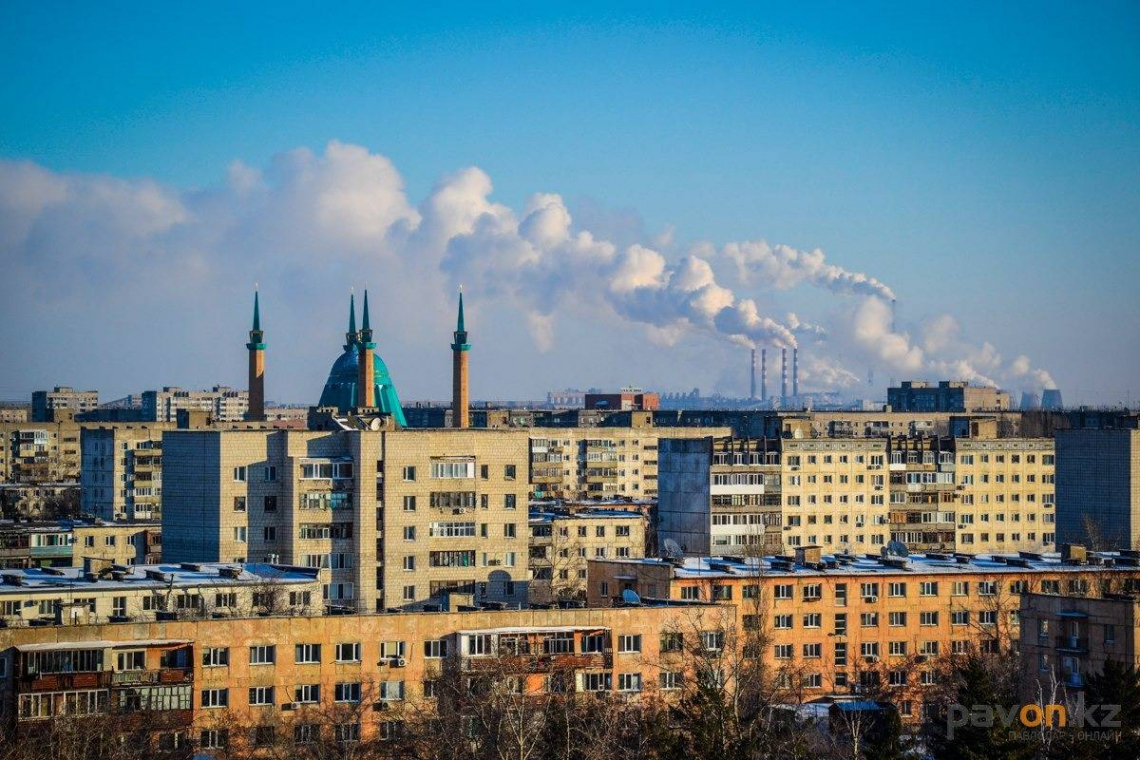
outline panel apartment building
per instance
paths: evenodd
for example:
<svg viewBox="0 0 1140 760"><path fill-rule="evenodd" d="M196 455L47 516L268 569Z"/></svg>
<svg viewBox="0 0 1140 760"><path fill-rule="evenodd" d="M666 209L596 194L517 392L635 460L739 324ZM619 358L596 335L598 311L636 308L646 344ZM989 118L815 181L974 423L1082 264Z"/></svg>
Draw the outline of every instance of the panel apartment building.
<svg viewBox="0 0 1140 760"><path fill-rule="evenodd" d="M892 539L916 551L1049 551L1055 548L1053 439L1040 438L996 438L993 426L974 426L975 437L790 438L666 440L662 442L658 522L659 538L675 540L686 554L698 556L717 552L777 554L803 545L819 545L826 551L874 551Z"/></svg>
<svg viewBox="0 0 1140 760"><path fill-rule="evenodd" d="M175 428L171 423L101 425L85 426L81 433L80 506L82 513L104 520L154 520L161 518L162 488L162 437L164 432Z"/></svg>
<svg viewBox="0 0 1140 760"><path fill-rule="evenodd" d="M548 602L563 599L585 599L587 568L589 559L645 557L648 519L642 512L608 508L590 508L570 512L530 511L530 539L528 563L531 571L530 600L538 602Z"/></svg>
<svg viewBox="0 0 1140 760"><path fill-rule="evenodd" d="M669 438L693 438L730 435L728 427L658 427L653 424L651 412L630 412L630 424L622 426L530 428L530 453L531 477L534 498L571 499L654 498L658 497L659 441Z"/></svg>
<svg viewBox="0 0 1140 760"><path fill-rule="evenodd" d="M453 429L449 430L241 431L173 431L164 436L163 556L165 561L275 562L319 568L329 603L349 610L372 611L443 603L448 594L471 594L475 601L526 602L528 571L528 437L525 431Z"/></svg>

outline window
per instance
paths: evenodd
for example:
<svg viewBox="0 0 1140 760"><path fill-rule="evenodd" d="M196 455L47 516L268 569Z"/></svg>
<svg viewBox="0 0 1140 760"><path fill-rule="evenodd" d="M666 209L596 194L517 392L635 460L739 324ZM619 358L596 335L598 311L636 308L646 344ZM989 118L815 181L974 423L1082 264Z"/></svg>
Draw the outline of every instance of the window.
<svg viewBox="0 0 1140 760"><path fill-rule="evenodd" d="M774 593L774 599L793 599L793 584L780 584L775 586Z"/></svg>
<svg viewBox="0 0 1140 760"><path fill-rule="evenodd" d="M660 645L660 650L662 653L671 652L679 652L683 651L683 634L679 632L667 632L661 634Z"/></svg>
<svg viewBox="0 0 1140 760"><path fill-rule="evenodd" d="M229 648L224 648L213 647L203 649L203 667L226 667L229 663Z"/></svg>
<svg viewBox="0 0 1140 760"><path fill-rule="evenodd" d="M475 462L471 460L432 460L431 465L431 478L436 479L469 479L475 477ZM405 480L415 480L413 467L411 478L407 476L407 468L405 468Z"/></svg>
<svg viewBox="0 0 1140 760"><path fill-rule="evenodd" d="M243 466L233 468L233 480L239 482L246 482L247 478L247 467Z"/></svg>
<svg viewBox="0 0 1140 760"><path fill-rule="evenodd" d="M334 724L334 736L336 742L342 744L360 741L360 722L350 722L348 723L340 723Z"/></svg>
<svg viewBox="0 0 1140 760"><path fill-rule="evenodd" d="M659 685L662 690L676 690L683 687L683 678L682 673L673 671L662 671L659 675Z"/></svg>
<svg viewBox="0 0 1140 760"><path fill-rule="evenodd" d="M274 687L270 686L257 686L249 688L249 702L250 706L265 706L274 704Z"/></svg>
<svg viewBox="0 0 1140 760"><path fill-rule="evenodd" d="M935 581L924 581L920 583L920 596L938 596L938 583Z"/></svg>
<svg viewBox="0 0 1140 760"><path fill-rule="evenodd" d="M245 496L235 496L233 502L233 508L235 512L246 512L246 504L247 500Z"/></svg>
<svg viewBox="0 0 1140 760"><path fill-rule="evenodd" d="M334 693L334 701L341 703L355 703L360 701L361 697L361 683L357 682L344 682L335 684Z"/></svg>
<svg viewBox="0 0 1140 760"><path fill-rule="evenodd" d="M720 651L724 648L724 641L725 635L723 631L701 631L700 636L702 649L707 652Z"/></svg>
<svg viewBox="0 0 1140 760"><path fill-rule="evenodd" d="M275 663L275 645L256 645L250 647L250 665L263 665Z"/></svg>
<svg viewBox="0 0 1140 760"><path fill-rule="evenodd" d="M902 627L907 625L907 612L890 612L888 615L888 625L894 627Z"/></svg>
<svg viewBox="0 0 1140 760"><path fill-rule="evenodd" d="M877 627L879 618L878 613L861 613L861 627Z"/></svg>
<svg viewBox="0 0 1140 760"><path fill-rule="evenodd" d="M619 681L618 685L619 691L628 692L640 692L642 689L642 675L639 673L623 673L619 675Z"/></svg>
<svg viewBox="0 0 1140 760"><path fill-rule="evenodd" d="M803 657L808 658L820 658L822 645L818 643L809 643L803 645Z"/></svg>
<svg viewBox="0 0 1140 760"><path fill-rule="evenodd" d="M517 475L517 469L516 465L512 464L507 464L504 468L504 478L507 480L515 480Z"/></svg>
<svg viewBox="0 0 1140 760"><path fill-rule="evenodd" d="M235 542L244 543L247 541L247 526L235 526L233 529L233 537Z"/></svg>
<svg viewBox="0 0 1140 760"><path fill-rule="evenodd" d="M447 657L447 641L442 638L437 640L426 640L424 643L424 654L425 658L434 659L441 659Z"/></svg>
<svg viewBox="0 0 1140 760"><path fill-rule="evenodd" d="M118 653L117 658L117 670L121 671L146 670L145 655L145 651L141 650L133 650Z"/></svg>
<svg viewBox="0 0 1140 760"><path fill-rule="evenodd" d="M890 597L907 597L907 584L903 582L890 582L888 593Z"/></svg>
<svg viewBox="0 0 1140 760"><path fill-rule="evenodd" d="M265 466L263 470L264 480L268 482L273 482L277 480L277 468L274 466Z"/></svg>
<svg viewBox="0 0 1140 760"><path fill-rule="evenodd" d="M820 628L822 624L822 615L819 613L808 613L803 616L803 626L806 628Z"/></svg>
<svg viewBox="0 0 1140 760"><path fill-rule="evenodd" d="M218 689L202 689L202 708L223 708L228 706L228 689L224 688Z"/></svg>
<svg viewBox="0 0 1140 760"><path fill-rule="evenodd" d="M924 611L920 613L920 625L925 626L937 626L939 621L939 613L936 611Z"/></svg>
<svg viewBox="0 0 1140 760"><path fill-rule="evenodd" d="M207 729L200 732L200 748L205 749L224 749L228 744L228 729Z"/></svg>
<svg viewBox="0 0 1140 760"><path fill-rule="evenodd" d="M319 703L320 699L320 689L319 684L302 684L295 687L294 697L293 701L304 704Z"/></svg>
<svg viewBox="0 0 1140 760"><path fill-rule="evenodd" d="M415 571L416 567L415 556L413 555L408 555L403 558L403 569L406 571Z"/></svg>
<svg viewBox="0 0 1140 760"><path fill-rule="evenodd" d="M637 653L641 652L641 635L626 635L619 636L618 643L618 649L619 653Z"/></svg>
<svg viewBox="0 0 1140 760"><path fill-rule="evenodd" d="M789 614L779 614L774 616L774 628L779 630L790 629L793 627L793 616Z"/></svg>
<svg viewBox="0 0 1140 760"><path fill-rule="evenodd" d="M612 687L612 678L611 674L607 672L601 673L594 673L588 672L581 675L582 690L591 692L604 691L609 691Z"/></svg>
<svg viewBox="0 0 1140 760"><path fill-rule="evenodd" d="M396 681L384 681L379 683L379 699L382 701L398 701L404 699L404 681L400 680Z"/></svg>
<svg viewBox="0 0 1140 760"><path fill-rule="evenodd" d="M335 657L336 662L361 662L361 644L358 642L344 642L336 644Z"/></svg>
<svg viewBox="0 0 1140 760"><path fill-rule="evenodd" d="M907 641L891 641L889 644L889 654L892 656L907 656Z"/></svg>
<svg viewBox="0 0 1140 760"><path fill-rule="evenodd" d="M320 725L311 723L303 723L301 724L294 724L294 743L301 745L311 744L317 742L320 736Z"/></svg>
<svg viewBox="0 0 1140 760"><path fill-rule="evenodd" d="M951 613L951 624L955 626L969 625L970 612L966 610L953 610Z"/></svg>
<svg viewBox="0 0 1140 760"><path fill-rule="evenodd" d="M321 644L297 644L295 647L295 664L309 664L320 663L321 659Z"/></svg>
<svg viewBox="0 0 1140 760"><path fill-rule="evenodd" d="M405 495L403 498L403 511L409 512L416 510L416 497L413 495Z"/></svg>
<svg viewBox="0 0 1140 760"><path fill-rule="evenodd" d="M402 472L404 482L405 481L416 481L416 470L415 466L405 466Z"/></svg>

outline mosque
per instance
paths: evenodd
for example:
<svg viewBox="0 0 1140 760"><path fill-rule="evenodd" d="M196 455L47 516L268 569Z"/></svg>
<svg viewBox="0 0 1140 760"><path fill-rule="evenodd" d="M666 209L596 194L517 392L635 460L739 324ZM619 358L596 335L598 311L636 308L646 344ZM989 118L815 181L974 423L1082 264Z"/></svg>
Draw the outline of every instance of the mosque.
<svg viewBox="0 0 1140 760"><path fill-rule="evenodd" d="M332 366L318 402L318 408L335 409L338 414L387 415L400 427L407 426L397 390L385 362L377 352L370 323L368 293L365 289L360 330L356 326L355 296L350 294L349 321L342 352ZM462 291L459 295L457 325L451 346L453 358L453 426L464 428L469 426L468 370L467 358L470 347L465 326ZM260 321L259 293L255 292L253 323L246 346L249 353L249 411L246 418L252 421L265 421L264 392L266 343Z"/></svg>

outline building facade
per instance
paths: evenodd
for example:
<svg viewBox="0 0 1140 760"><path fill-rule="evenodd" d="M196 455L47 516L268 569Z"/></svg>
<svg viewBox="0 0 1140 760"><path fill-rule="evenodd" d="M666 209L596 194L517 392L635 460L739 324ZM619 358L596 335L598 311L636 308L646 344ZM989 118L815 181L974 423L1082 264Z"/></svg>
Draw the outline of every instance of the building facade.
<svg viewBox="0 0 1140 760"><path fill-rule="evenodd" d="M32 420L38 422L45 422L55 420L57 412L66 412L72 416L97 409L99 405L98 396L98 391L78 391L72 388L64 386L57 386L50 390L34 391L32 395Z"/></svg>
<svg viewBox="0 0 1140 760"><path fill-rule="evenodd" d="M566 599L585 599L588 561L592 559L612 558L634 558L646 556L648 518L642 512L617 509L587 508L569 512L531 511L529 525L530 601L542 603Z"/></svg>
<svg viewBox="0 0 1140 760"><path fill-rule="evenodd" d="M1104 429L1083 428L1058 431L1056 438L1057 456L1056 488L1057 498L1057 530L1060 541L1084 543L1100 548L1109 545L1137 548L1140 544L1140 430L1132 428Z"/></svg>
<svg viewBox="0 0 1140 760"><path fill-rule="evenodd" d="M164 438L163 544L166 561L274 561L320 568L331 602L353 610L368 611L443 603L449 594L471 594L476 599L522 604L527 598L527 493L528 436L521 430L347 430L343 431L176 431Z"/></svg>
<svg viewBox="0 0 1140 760"><path fill-rule="evenodd" d="M888 388L888 407L896 411L937 412L969 412L1010 410L1011 398L1009 393L995 388L974 386L964 381L941 381L935 386L925 381L903 381L900 386Z"/></svg>
<svg viewBox="0 0 1140 760"><path fill-rule="evenodd" d="M208 390L196 391L169 386L159 390L143 391L142 396L142 411L144 420L152 422L177 423L179 411L206 412L213 421L234 422L245 420L249 410L249 390L241 390L219 385Z"/></svg>
<svg viewBox="0 0 1140 760"><path fill-rule="evenodd" d="M104 520L157 520L161 518L162 491L162 435L175 427L169 423L125 424L102 426L87 425L81 432L81 513Z"/></svg>

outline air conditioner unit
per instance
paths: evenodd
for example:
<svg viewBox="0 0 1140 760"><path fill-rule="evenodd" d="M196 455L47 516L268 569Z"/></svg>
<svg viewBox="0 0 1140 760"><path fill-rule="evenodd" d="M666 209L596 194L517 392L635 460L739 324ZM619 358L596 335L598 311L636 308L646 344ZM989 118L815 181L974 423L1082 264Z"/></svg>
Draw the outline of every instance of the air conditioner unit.
<svg viewBox="0 0 1140 760"><path fill-rule="evenodd" d="M875 603L879 600L877 596L866 596L868 597L863 597L863 601L866 603Z"/></svg>
<svg viewBox="0 0 1140 760"><path fill-rule="evenodd" d="M924 663L928 661L929 657L926 655L922 655L920 654L915 657L917 663Z"/></svg>
<svg viewBox="0 0 1140 760"><path fill-rule="evenodd" d="M298 703L294 702L286 702L281 705L282 711L292 711L298 709Z"/></svg>
<svg viewBox="0 0 1140 760"><path fill-rule="evenodd" d="M390 661L391 667L407 667L407 662L406 658L402 657L395 657Z"/></svg>
<svg viewBox="0 0 1140 760"><path fill-rule="evenodd" d="M373 710L377 712L386 711L390 709L389 703L381 701L373 704Z"/></svg>
<svg viewBox="0 0 1140 760"><path fill-rule="evenodd" d="M879 658L878 655L864 655L864 661L868 663L872 663L877 662Z"/></svg>

